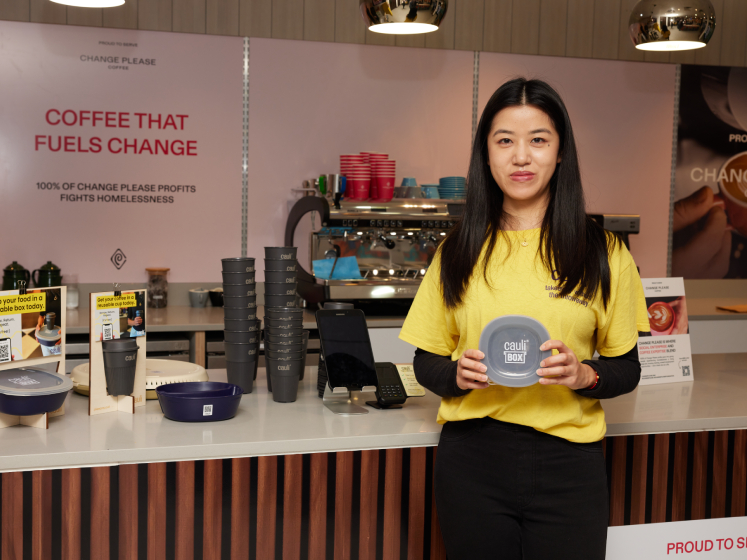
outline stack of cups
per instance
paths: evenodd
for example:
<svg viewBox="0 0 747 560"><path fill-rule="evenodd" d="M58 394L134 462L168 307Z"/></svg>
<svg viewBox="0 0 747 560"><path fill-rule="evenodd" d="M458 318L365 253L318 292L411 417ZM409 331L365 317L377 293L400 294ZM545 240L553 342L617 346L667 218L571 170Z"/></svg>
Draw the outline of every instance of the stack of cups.
<svg viewBox="0 0 747 560"><path fill-rule="evenodd" d="M273 394L274 402L294 402L297 397L299 382L303 377L308 336L308 331L303 331L303 309L297 307L295 298L297 267L297 249L293 247L265 247L265 311L264 340L268 379L268 388Z"/></svg>
<svg viewBox="0 0 747 560"><path fill-rule="evenodd" d="M376 193L376 198L382 201L390 201L394 195L394 190L396 166L396 162L386 159L387 156L383 153L384 159L373 159L375 155L371 154L372 180L372 191Z"/></svg>
<svg viewBox="0 0 747 560"><path fill-rule="evenodd" d="M352 169L346 177L346 191L352 193L352 198L358 200L366 200L370 197L371 181L371 169L370 164L353 164Z"/></svg>
<svg viewBox="0 0 747 560"><path fill-rule="evenodd" d="M371 166L364 154L344 154L340 156L340 173L346 177L346 185L345 198L350 199L360 199L364 200L368 199L371 185Z"/></svg>
<svg viewBox="0 0 747 560"><path fill-rule="evenodd" d="M224 334L228 382L242 387L244 394L252 392L257 370L261 320L257 318L255 271L254 258L222 258L224 301Z"/></svg>

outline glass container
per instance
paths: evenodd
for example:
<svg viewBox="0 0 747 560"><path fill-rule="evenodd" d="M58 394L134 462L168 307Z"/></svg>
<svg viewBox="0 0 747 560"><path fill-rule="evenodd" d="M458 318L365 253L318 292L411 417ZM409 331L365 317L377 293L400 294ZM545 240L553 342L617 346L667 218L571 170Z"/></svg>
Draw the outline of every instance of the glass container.
<svg viewBox="0 0 747 560"><path fill-rule="evenodd" d="M168 299L168 282L166 276L170 268L146 268L149 277L147 289L148 299L148 308L163 308L167 307Z"/></svg>

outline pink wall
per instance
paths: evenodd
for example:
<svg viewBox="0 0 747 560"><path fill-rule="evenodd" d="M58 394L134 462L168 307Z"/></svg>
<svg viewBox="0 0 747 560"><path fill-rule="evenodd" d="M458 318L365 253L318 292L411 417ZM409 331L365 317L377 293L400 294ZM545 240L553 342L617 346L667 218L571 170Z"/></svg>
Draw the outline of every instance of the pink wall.
<svg viewBox="0 0 747 560"><path fill-rule="evenodd" d="M282 244L291 190L304 180L325 173L339 173L339 154L368 150L388 153L397 163L397 182L403 175L416 177L420 183L432 182L443 176L465 174L468 162L471 132L473 54L469 52L320 43L252 38L250 44L249 217L248 255L263 259L263 246ZM297 230L296 239L303 265L308 263L308 228Z"/></svg>
<svg viewBox="0 0 747 560"><path fill-rule="evenodd" d="M578 148L588 210L592 212L641 214L641 234L631 237L631 250L643 277L664 277L666 273L674 101L674 65L488 53L480 53L480 112L494 91L505 81L518 76L543 79L555 87L563 98L571 117Z"/></svg>

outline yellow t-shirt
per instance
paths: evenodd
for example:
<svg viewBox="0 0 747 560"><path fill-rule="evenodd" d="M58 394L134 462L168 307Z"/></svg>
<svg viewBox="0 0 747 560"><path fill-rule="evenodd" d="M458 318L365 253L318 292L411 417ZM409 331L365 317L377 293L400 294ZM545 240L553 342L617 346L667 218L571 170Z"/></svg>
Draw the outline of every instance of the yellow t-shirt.
<svg viewBox="0 0 747 560"><path fill-rule="evenodd" d="M580 361L592 358L595 349L603 356L616 357L630 351L637 342L637 331L649 331L645 300L642 284L632 257L625 247L617 244L609 256L611 279L611 296L606 310L601 300L601 291L591 302L577 295L557 298L559 289L550 272L544 267L538 254L540 229L507 232L508 240L501 234L491 257L488 269L489 286L485 279L480 258L463 297L463 302L457 309L447 309L443 299L440 281L440 259L437 255L423 280L399 335L401 339L422 349L440 355L450 355L455 361L468 349L478 349L481 331L491 320L504 315L525 315L540 321L547 329L551 338L563 341L577 356ZM540 431L574 442L594 442L604 437L606 430L604 412L598 400L581 396L565 386L537 384L519 389L494 384L485 389L474 390L461 397L443 398L438 413L438 423L486 417L532 427Z"/></svg>

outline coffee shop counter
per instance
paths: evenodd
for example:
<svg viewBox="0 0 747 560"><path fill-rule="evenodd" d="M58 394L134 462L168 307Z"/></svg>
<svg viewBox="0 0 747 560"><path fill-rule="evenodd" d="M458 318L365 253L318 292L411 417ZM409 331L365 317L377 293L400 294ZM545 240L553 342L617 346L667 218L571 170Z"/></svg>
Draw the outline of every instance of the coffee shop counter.
<svg viewBox="0 0 747 560"><path fill-rule="evenodd" d="M440 429L435 420L439 399L433 395L409 400L401 410L370 410L368 415L343 417L326 410L316 393L316 369L308 367L295 404L274 403L267 391L264 370L260 370L254 393L244 396L236 418L218 423L175 423L164 418L156 401L150 401L134 415L114 413L88 417L86 397L70 394L65 416L50 419L48 431L23 426L0 430L3 545L42 547L39 558L49 557L52 545L62 547L62 558L79 558L83 549L92 558L108 558L109 549L119 550L119 558L136 558L139 547L146 547L157 559L173 548L176 558L219 558L230 549L232 558L247 558L251 547L258 558L347 557L355 550L360 558L374 558L379 546L383 558L400 558L400 550L415 558L445 558L433 501L433 466ZM695 382L640 387L631 394L604 402L609 428L604 444L610 487L610 523L614 525L745 515L747 472L747 354L694 355ZM225 371L211 370L212 379L224 379Z"/></svg>

